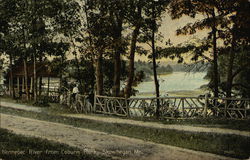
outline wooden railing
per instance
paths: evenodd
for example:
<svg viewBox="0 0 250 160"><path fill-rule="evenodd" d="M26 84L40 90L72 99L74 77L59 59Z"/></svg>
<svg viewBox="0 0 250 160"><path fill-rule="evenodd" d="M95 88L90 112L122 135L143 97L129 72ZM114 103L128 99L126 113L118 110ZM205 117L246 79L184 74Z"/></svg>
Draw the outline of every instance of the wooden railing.
<svg viewBox="0 0 250 160"><path fill-rule="evenodd" d="M100 113L116 115L121 116L129 116L129 112L127 103L127 99L118 97L113 97L99 96L95 96L94 109L95 112Z"/></svg>
<svg viewBox="0 0 250 160"><path fill-rule="evenodd" d="M159 98L160 105L159 112L161 118L197 118L216 117L235 118L239 119L250 118L250 99L224 98L210 98L206 96L202 97L172 97L150 98L131 98L127 99L119 97L113 97L101 96L95 95L94 112L113 115L133 117L154 117L156 112L157 100Z"/></svg>
<svg viewBox="0 0 250 160"><path fill-rule="evenodd" d="M241 119L249 117L250 119L250 99L246 99L228 98L209 98L208 101L208 109L210 112L206 115L211 116L221 117L236 118Z"/></svg>
<svg viewBox="0 0 250 160"><path fill-rule="evenodd" d="M202 116L204 111L204 108L202 107L204 103L204 98L190 97L182 98L184 97L167 97L165 98L158 98L160 103L160 105L159 112L161 117L170 117L174 118L181 117L195 117ZM130 115L138 117L139 116L150 117L155 116L156 109L157 103L157 99L155 98L130 98L129 100L128 98L129 104Z"/></svg>

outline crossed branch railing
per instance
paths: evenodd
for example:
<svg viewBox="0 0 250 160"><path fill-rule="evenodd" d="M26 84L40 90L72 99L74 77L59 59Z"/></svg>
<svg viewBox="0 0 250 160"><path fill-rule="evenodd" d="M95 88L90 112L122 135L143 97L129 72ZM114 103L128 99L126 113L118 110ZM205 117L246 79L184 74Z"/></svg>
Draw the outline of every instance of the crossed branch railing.
<svg viewBox="0 0 250 160"><path fill-rule="evenodd" d="M215 98L206 96L192 97L171 97L149 98L132 98L114 97L95 95L94 104L89 103L88 97L85 95L77 95L75 103L71 101L70 92L68 91L64 96L64 103L72 108L77 112L90 113L91 112L113 115L131 117L154 117L156 114L157 99L159 99L160 103L159 113L161 118L195 118L218 117L241 119L250 118L250 99L234 98Z"/></svg>
<svg viewBox="0 0 250 160"><path fill-rule="evenodd" d="M132 117L154 117L156 112L157 98L160 102L160 106L159 110L161 118L195 118L218 117L235 118L239 119L250 118L250 99L228 98L211 98L207 96L201 97L172 97L150 98L129 98L127 99L119 97L111 97L95 95L94 112L113 115Z"/></svg>

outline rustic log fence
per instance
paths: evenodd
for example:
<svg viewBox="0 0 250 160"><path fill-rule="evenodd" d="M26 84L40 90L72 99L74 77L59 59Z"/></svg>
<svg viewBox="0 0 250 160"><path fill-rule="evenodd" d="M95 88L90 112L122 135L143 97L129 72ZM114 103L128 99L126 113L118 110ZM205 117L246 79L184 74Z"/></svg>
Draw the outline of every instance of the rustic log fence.
<svg viewBox="0 0 250 160"><path fill-rule="evenodd" d="M128 108L127 99L119 97L115 97L99 96L96 95L95 97L94 106L94 111L98 113L110 114L112 115L125 116L129 116L129 112Z"/></svg>
<svg viewBox="0 0 250 160"><path fill-rule="evenodd" d="M210 110L210 113L208 113L208 116L213 115L213 116L222 117L235 118L239 119L250 118L250 99L246 99L230 98L209 98L209 101L208 106Z"/></svg>
<svg viewBox="0 0 250 160"><path fill-rule="evenodd" d="M97 113L101 113L111 115L123 116L130 117L154 117L156 112L156 103L158 98L160 102L160 108L159 110L161 118L198 118L215 117L219 117L241 119L250 118L250 99L226 98L211 98L207 96L201 97L172 97L150 98L129 98L127 99L119 97L111 97L95 95L95 99L94 108L93 110Z"/></svg>
<svg viewBox="0 0 250 160"><path fill-rule="evenodd" d="M236 98L217 98L205 96L193 97L171 97L149 98L130 98L126 99L121 97L114 97L95 95L94 102L95 103L91 104L88 95L82 95L78 94L74 103L72 100L71 93L68 89L63 93L59 93L57 89L51 90L48 92L43 92L43 95L48 97L50 102L59 102L72 108L79 113L100 113L104 114L120 116L129 117L154 117L156 112L157 100L159 98L160 106L159 110L160 118L208 118L213 117L237 119L243 119L250 118L250 99Z"/></svg>

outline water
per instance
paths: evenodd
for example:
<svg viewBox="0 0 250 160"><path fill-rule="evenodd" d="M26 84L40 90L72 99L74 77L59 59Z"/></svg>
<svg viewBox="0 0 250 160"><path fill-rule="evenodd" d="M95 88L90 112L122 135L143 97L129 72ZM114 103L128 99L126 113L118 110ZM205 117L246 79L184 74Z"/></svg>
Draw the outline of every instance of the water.
<svg viewBox="0 0 250 160"><path fill-rule="evenodd" d="M203 79L206 74L205 72L190 73L182 72L173 72L173 73L166 75L160 75L158 76L160 87L160 92L163 93L174 91L187 91L187 90L191 91L201 88L199 87L208 83L208 80ZM147 82L143 82L139 84L136 88L138 91L139 89L139 93L151 93L155 92L155 88L154 81L149 81Z"/></svg>

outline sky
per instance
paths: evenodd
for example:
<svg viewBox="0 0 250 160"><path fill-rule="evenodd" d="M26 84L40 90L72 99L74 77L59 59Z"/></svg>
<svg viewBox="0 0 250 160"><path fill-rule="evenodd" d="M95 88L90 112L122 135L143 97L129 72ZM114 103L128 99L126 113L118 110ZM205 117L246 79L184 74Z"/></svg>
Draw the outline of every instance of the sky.
<svg viewBox="0 0 250 160"><path fill-rule="evenodd" d="M189 40L190 39L192 39L192 37L203 38L208 33L205 31L200 31L193 35L185 35L177 36L176 34L176 30L184 26L188 23L192 23L196 21L197 20L198 20L203 16L197 16L199 17L195 19L187 16L185 16L179 19L172 20L170 16L166 14L165 15L162 20L162 25L159 30L163 35L166 39L170 38L171 42L175 45L182 43Z"/></svg>
<svg viewBox="0 0 250 160"><path fill-rule="evenodd" d="M159 31L163 36L164 40L164 44L158 44L159 46L164 45L167 40L170 39L171 43L174 45L176 45L189 41L194 38L198 38L201 39L207 36L207 31L198 31L196 34L192 35L181 35L177 36L176 34L176 30L183 27L184 26L188 23L192 23L202 18L202 15L201 15L196 18L192 18L187 16L183 16L182 18L173 20L171 18L166 12L162 19L162 24L160 28L159 27ZM148 60L146 56L136 56L135 60L141 60L146 61ZM175 63L177 62L169 59L163 59L159 61L172 64L170 63Z"/></svg>

